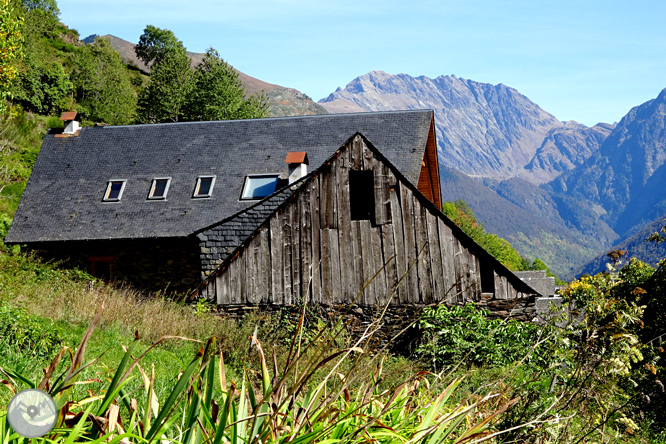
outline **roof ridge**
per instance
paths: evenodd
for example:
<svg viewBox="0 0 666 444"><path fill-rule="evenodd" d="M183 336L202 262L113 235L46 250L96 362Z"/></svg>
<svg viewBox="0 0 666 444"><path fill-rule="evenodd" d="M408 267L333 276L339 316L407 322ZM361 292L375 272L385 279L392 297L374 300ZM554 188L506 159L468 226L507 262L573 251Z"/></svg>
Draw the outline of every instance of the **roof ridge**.
<svg viewBox="0 0 666 444"><path fill-rule="evenodd" d="M198 121L176 122L154 123L148 124L115 125L96 126L87 128L98 128L106 130L117 128L151 128L165 126L217 124L228 124L246 121L270 121L312 119L319 119L354 116L367 116L391 114L401 114L433 112L433 109L425 109L399 110L394 110L372 111L353 113L342 113L296 116L272 117L249 119L221 120Z"/></svg>

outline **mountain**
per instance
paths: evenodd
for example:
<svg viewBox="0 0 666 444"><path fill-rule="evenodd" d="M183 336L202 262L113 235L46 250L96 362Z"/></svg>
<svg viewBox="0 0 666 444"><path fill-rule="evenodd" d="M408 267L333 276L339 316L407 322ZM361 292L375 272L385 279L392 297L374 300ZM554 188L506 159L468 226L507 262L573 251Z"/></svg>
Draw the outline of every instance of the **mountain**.
<svg viewBox="0 0 666 444"><path fill-rule="evenodd" d="M611 124L600 123L592 127L587 127L574 121L570 121L561 126L551 130L537 149L533 159L524 167L525 172L519 175L526 177L531 177L533 182L542 183L549 182L563 173L581 165L598 150L614 128Z"/></svg>
<svg viewBox="0 0 666 444"><path fill-rule="evenodd" d="M622 242L609 248L603 253L599 255L576 271L576 276L585 273L592 275L605 270L609 259L605 252L619 250L628 252L628 257L635 258L655 266L661 260L666 258L666 243L658 243L647 241L648 237L662 228L666 225L666 222L662 217L646 225L635 234Z"/></svg>
<svg viewBox="0 0 666 444"><path fill-rule="evenodd" d="M406 74L391 75L381 71L373 71L351 81L344 89L340 88L319 102L331 112L336 112L341 105L349 107L353 105L369 111L430 108L435 111L436 125L440 163L472 176L489 177L502 179L514 176L532 160L545 137L554 129L565 125L514 89L501 84L493 85L468 80L454 76L442 76L432 79L424 76L412 77ZM524 179L531 181L531 176L527 174Z"/></svg>
<svg viewBox="0 0 666 444"><path fill-rule="evenodd" d="M494 185L521 204L517 204L476 180L452 168L440 165L440 173L443 200L451 200L464 199L469 205L480 222L484 224L486 230L508 240L520 254L532 259L538 257L546 263L550 269L563 279L573 278L575 269L590 260L605 247L595 236L586 235L574 228L567 227L565 222L558 216L557 206L548 193L531 184L527 184L528 190L521 199L516 191L507 191L517 185L518 190L526 183L519 184L520 179L514 179Z"/></svg>
<svg viewBox="0 0 666 444"><path fill-rule="evenodd" d="M268 83L250 76L238 70L239 78L244 85L248 95L265 93L269 102L269 114L275 117L301 115L308 115L327 114L326 110L320 105L315 103L303 93L294 89ZM150 70L136 55L134 50L135 44L111 35L105 35L110 41L112 46L118 51L123 61L127 64L135 67L147 75ZM187 55L192 59L192 66L198 65L203 59L204 53L194 53L188 51ZM93 35L83 40L88 42Z"/></svg>
<svg viewBox="0 0 666 444"><path fill-rule="evenodd" d="M547 190L575 200L593 211L623 238L627 238L646 224L666 214L666 167L666 89L663 89L658 97L632 109L617 125L603 142L598 150L581 165L565 173L543 187Z"/></svg>

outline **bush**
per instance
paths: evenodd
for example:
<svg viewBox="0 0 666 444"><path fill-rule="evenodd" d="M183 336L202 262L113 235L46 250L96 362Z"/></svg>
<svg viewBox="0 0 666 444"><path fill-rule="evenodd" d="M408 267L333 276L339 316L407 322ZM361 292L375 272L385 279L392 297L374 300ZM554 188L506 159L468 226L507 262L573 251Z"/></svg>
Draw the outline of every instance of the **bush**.
<svg viewBox="0 0 666 444"><path fill-rule="evenodd" d="M463 362L477 366L500 367L524 359L531 365L542 368L550 364L550 359L545 346L537 347L534 352L530 353L532 347L548 334L548 327L512 320L488 319L490 312L486 309L477 308L475 304L471 303L462 306L440 306L432 308L425 308L419 326L422 333L422 341L415 354L423 360L430 360L436 370Z"/></svg>
<svg viewBox="0 0 666 444"><path fill-rule="evenodd" d="M51 321L29 315L26 310L14 307L6 303L0 303L0 346L11 349L15 353L32 355L37 358L46 358L53 355L59 351L62 341L62 336L58 329Z"/></svg>

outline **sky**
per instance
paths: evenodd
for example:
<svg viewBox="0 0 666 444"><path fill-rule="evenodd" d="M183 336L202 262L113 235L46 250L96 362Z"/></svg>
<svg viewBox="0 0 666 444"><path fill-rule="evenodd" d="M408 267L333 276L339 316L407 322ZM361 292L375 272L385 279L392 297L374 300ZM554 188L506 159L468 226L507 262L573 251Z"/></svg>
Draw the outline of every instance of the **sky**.
<svg viewBox="0 0 666 444"><path fill-rule="evenodd" d="M666 85L666 3L662 0L575 0L431 0L250 0L238 1L216 0L186 1L164 0L58 0L61 21L79 32L81 36L111 34L135 43L148 24L172 30L190 52L203 52L209 47L215 48L226 61L244 73L267 82L297 89L317 101L356 78L373 70L434 78L443 75L453 75L483 83L504 84L517 90L562 121L575 120L589 126L600 122L613 123L619 121L631 108L656 97Z"/></svg>

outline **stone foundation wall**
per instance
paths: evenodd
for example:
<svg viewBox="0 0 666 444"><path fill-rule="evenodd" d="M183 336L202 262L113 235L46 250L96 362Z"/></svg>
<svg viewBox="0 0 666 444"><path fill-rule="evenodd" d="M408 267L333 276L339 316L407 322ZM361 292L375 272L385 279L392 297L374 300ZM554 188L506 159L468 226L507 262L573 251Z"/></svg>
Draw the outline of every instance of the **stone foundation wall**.
<svg viewBox="0 0 666 444"><path fill-rule="evenodd" d="M317 317L321 319L328 320L341 317L343 324L347 326L347 331L353 338L359 338L371 325L375 321L381 318L379 322L379 331L376 335L376 345L382 347L390 343L393 351L403 354L409 353L413 348L418 340L418 330L411 325L419 319L422 310L430 305L413 304L407 305L391 305L386 308L378 306L364 306L355 304L350 306L342 305L313 305L306 307L306 313L310 319ZM478 307L487 308L490 312L490 318L508 318L526 322L537 321L535 297L510 300L488 299L476 303ZM247 314L256 313L263 313L279 316L287 316L292 322L297 322L303 310L302 305L222 305L217 308L217 314L221 316L229 316L235 319L240 319Z"/></svg>

